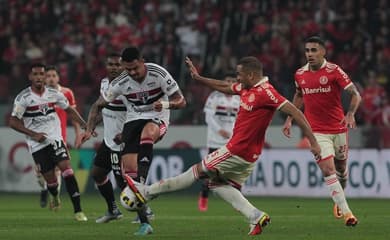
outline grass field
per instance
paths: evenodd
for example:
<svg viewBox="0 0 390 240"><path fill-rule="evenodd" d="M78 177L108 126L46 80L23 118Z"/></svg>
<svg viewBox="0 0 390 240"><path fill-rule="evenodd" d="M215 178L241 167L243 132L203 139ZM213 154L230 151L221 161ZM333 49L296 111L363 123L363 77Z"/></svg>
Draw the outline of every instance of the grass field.
<svg viewBox="0 0 390 240"><path fill-rule="evenodd" d="M248 226L243 217L229 206L218 198L210 197L209 211L202 213L197 211L197 196L164 195L150 203L156 215L156 219L152 223L155 232L145 238L152 239L210 239L214 240L247 239L281 239L296 240L311 239L316 240L361 239L390 240L390 200L351 199L349 202L360 222L355 228L348 228L344 226L342 220L335 220L331 213L331 199L274 198L250 198L253 204L271 214L272 222L261 235L254 237L247 236ZM51 212L47 209L40 209L38 202L38 194L18 194L0 193L0 239L5 240L17 239L30 240L37 239L41 240L50 239L94 240L101 239L129 239L142 238L133 236L133 232L138 228L138 224L131 224L134 213L122 211L125 215L123 219L106 224L96 224L94 220L105 211L105 204L99 195L83 195L82 200L83 208L90 221L83 223L74 221L70 202L66 195L62 195L63 203L62 209L58 212Z"/></svg>

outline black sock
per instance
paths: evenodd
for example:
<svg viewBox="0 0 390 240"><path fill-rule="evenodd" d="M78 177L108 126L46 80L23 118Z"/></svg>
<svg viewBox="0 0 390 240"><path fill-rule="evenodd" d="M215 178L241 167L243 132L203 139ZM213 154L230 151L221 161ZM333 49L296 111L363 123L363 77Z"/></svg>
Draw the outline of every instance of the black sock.
<svg viewBox="0 0 390 240"><path fill-rule="evenodd" d="M209 193L209 189L208 184L209 183L208 180L204 180L206 181L203 181L202 185L201 196L205 198L208 198Z"/></svg>
<svg viewBox="0 0 390 240"><path fill-rule="evenodd" d="M148 221L147 214L146 209L147 209L146 205L142 205L144 206L139 210L138 209L137 213L139 217L141 225L143 223L148 223L149 225L149 219Z"/></svg>
<svg viewBox="0 0 390 240"><path fill-rule="evenodd" d="M153 143L152 139L141 139L137 162L138 162L138 175L137 177L139 182L144 183L146 180L148 173L153 157Z"/></svg>
<svg viewBox="0 0 390 240"><path fill-rule="evenodd" d="M108 209L112 214L113 210L117 208L115 201L115 199L112 184L110 180L106 181L103 185L99 185L97 186L99 191L104 198L106 202Z"/></svg>
<svg viewBox="0 0 390 240"><path fill-rule="evenodd" d="M80 194L77 182L75 177L73 176L75 175L69 175L65 177L64 176L64 180L67 191L71 199L75 213L78 212L83 211L81 210L80 199Z"/></svg>
<svg viewBox="0 0 390 240"><path fill-rule="evenodd" d="M124 179L121 175L115 175L116 182L118 187L119 187L122 192L123 190L127 185L126 181Z"/></svg>

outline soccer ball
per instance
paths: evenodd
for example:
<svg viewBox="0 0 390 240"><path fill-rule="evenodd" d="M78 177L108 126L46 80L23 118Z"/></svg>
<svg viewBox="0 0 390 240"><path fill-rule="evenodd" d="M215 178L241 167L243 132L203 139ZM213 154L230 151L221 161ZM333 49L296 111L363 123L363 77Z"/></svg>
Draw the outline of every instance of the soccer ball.
<svg viewBox="0 0 390 240"><path fill-rule="evenodd" d="M134 194L128 186L126 186L120 195L120 200L121 204L126 210L131 211L136 211L142 208L142 203L140 203Z"/></svg>

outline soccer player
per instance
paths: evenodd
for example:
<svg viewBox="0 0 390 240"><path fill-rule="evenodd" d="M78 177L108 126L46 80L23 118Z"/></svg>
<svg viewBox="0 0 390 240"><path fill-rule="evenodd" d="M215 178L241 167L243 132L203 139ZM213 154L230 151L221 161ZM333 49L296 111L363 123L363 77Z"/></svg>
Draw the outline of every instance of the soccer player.
<svg viewBox="0 0 390 240"><path fill-rule="evenodd" d="M153 145L157 142L165 135L169 122L170 109L177 109L185 107L186 103L185 99L181 92L178 85L171 75L162 67L153 63L145 63L138 48L134 47L129 47L124 49L121 55L121 63L124 70L118 77L111 82L107 90L103 91L99 99L92 106L88 118L87 128L83 137L84 140L89 139L95 126L95 119L101 109L120 96L124 96L123 101L126 106L127 110L126 118L122 133L122 140L124 144L121 157L122 165L124 174L129 176L140 182L145 182L153 157ZM146 207L137 212L140 219L141 225L135 235L146 235L152 233L153 231L146 214Z"/></svg>
<svg viewBox="0 0 390 240"><path fill-rule="evenodd" d="M64 95L55 89L45 87L45 66L42 64L33 64L30 69L29 78L31 82L31 86L25 89L18 94L14 102L13 110L10 119L10 127L17 131L26 135L26 141L35 163L47 182L48 190L53 197L54 211L60 207L60 202L58 188L58 182L55 173L56 166L60 169L65 182L65 185L73 205L76 221L88 221L81 208L79 188L72 168L70 162L68 150L61 135L60 122L54 108L55 104L65 110L73 120L85 127L86 124L77 111L69 105L68 101Z"/></svg>
<svg viewBox="0 0 390 240"><path fill-rule="evenodd" d="M108 210L104 215L96 219L96 223L106 223L110 221L122 218L123 216L116 204L112 183L108 177L108 175L112 170L116 179L117 185L122 189L126 186L122 176L120 158L120 152L122 148L120 136L126 117L126 107L119 97L102 109L101 114L104 126L104 138L96 153L93 166L91 172L93 178L101 195L102 195L106 202ZM120 55L113 53L108 56L106 60L106 66L107 76L101 80L100 92L102 93L108 89L109 85L123 70L120 61ZM100 117L96 118L101 122L100 121Z"/></svg>
<svg viewBox="0 0 390 240"><path fill-rule="evenodd" d="M45 80L46 86L56 89L64 94L68 101L71 107L76 108L76 101L73 92L70 88L64 87L59 84L60 79L58 71L55 66L47 66L46 69L46 78ZM67 123L68 117L66 111L60 108L61 107L54 106L56 112L59 118L61 125L61 132L64 143L67 144ZM48 194L47 185L41 173L36 169L36 175L38 179L38 182L41 187L41 191L40 200L41 207L46 207L47 203L47 198ZM75 144L79 141L78 137L81 132L80 124L75 121L71 121L75 131L75 137L76 135ZM57 177L58 185L58 190L60 193L61 185L61 172L57 167L55 172ZM50 200L50 208L54 207L53 206L53 199Z"/></svg>
<svg viewBox="0 0 390 240"><path fill-rule="evenodd" d="M327 186L334 202L334 216L337 218L344 218L346 226L355 226L358 222L357 218L353 215L347 203L344 190L347 180L348 173L347 168L348 144L347 139L347 128L355 128L356 124L354 115L361 101L361 97L352 81L348 76L338 65L328 62L325 58L326 51L324 41L320 38L315 36L308 38L305 42L305 55L308 63L296 71L295 76L296 92L293 99L293 104L299 108L304 105L304 113L308 120L313 130L315 136L321 147L322 157L316 161L323 174ZM341 102L341 93L344 89L351 97L349 108L345 116ZM283 127L283 133L290 138L290 130L292 122L292 118L288 116Z"/></svg>
<svg viewBox="0 0 390 240"><path fill-rule="evenodd" d="M227 94L217 91L213 91L208 97L204 106L205 118L207 126L207 145L209 154L226 144L232 135L233 128L240 103L240 96ZM207 211L208 205L208 199L209 191L208 182L206 179L202 184L202 189L198 201L198 207L199 211ZM233 73L225 75L224 81L231 83L235 82L235 76Z"/></svg>
<svg viewBox="0 0 390 240"><path fill-rule="evenodd" d="M269 215L253 206L242 194L239 190L253 170L255 164L261 153L264 143L265 133L276 109L292 116L301 128L304 134L308 137L311 144L311 150L316 158L320 158L320 148L303 113L276 91L263 74L262 65L256 57L245 57L240 59L236 68L238 83L230 83L200 76L189 58L186 59L192 78L218 91L228 94L240 95L241 99L240 107L234 127L232 136L227 144L209 155L199 163L194 165L185 172L175 177L166 179L148 186L141 184L137 184L138 188L145 198L149 200L162 193L179 190L188 187L197 180L203 178L209 178L211 189L246 217L250 224L249 236L260 234L265 226L270 223Z"/></svg>

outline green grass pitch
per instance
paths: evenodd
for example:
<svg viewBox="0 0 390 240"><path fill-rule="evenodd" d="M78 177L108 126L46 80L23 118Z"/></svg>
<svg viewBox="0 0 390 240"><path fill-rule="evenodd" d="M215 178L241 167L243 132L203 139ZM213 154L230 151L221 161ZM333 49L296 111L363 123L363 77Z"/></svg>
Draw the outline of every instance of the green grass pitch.
<svg viewBox="0 0 390 240"><path fill-rule="evenodd" d="M355 228L348 228L343 225L343 221L334 219L332 215L332 203L330 199L276 198L250 197L250 201L257 207L266 211L270 214L272 221L271 225L265 228L263 234L253 237L247 236L248 225L242 216L219 198L211 196L209 203L209 210L203 214L197 210L197 199L195 195L188 196L167 194L159 197L150 203L156 215L156 219L152 222L154 233L143 238L151 239L205 239L212 240L255 239L302 240L306 239L321 240L349 239L354 240L364 239L381 240L390 239L390 200L358 199L350 199L349 203L360 222ZM37 239L41 240L52 239L64 240L131 239L141 238L133 235L139 225L130 223L136 214L122 210L124 214L123 219L105 224L96 224L94 220L105 211L105 204L101 197L93 194L82 196L82 204L89 221L82 223L74 221L70 202L67 195L62 194L63 206L59 212L52 212L47 209L41 209L38 202L39 194L20 194L0 193L0 239L5 240L17 239L30 240Z"/></svg>

